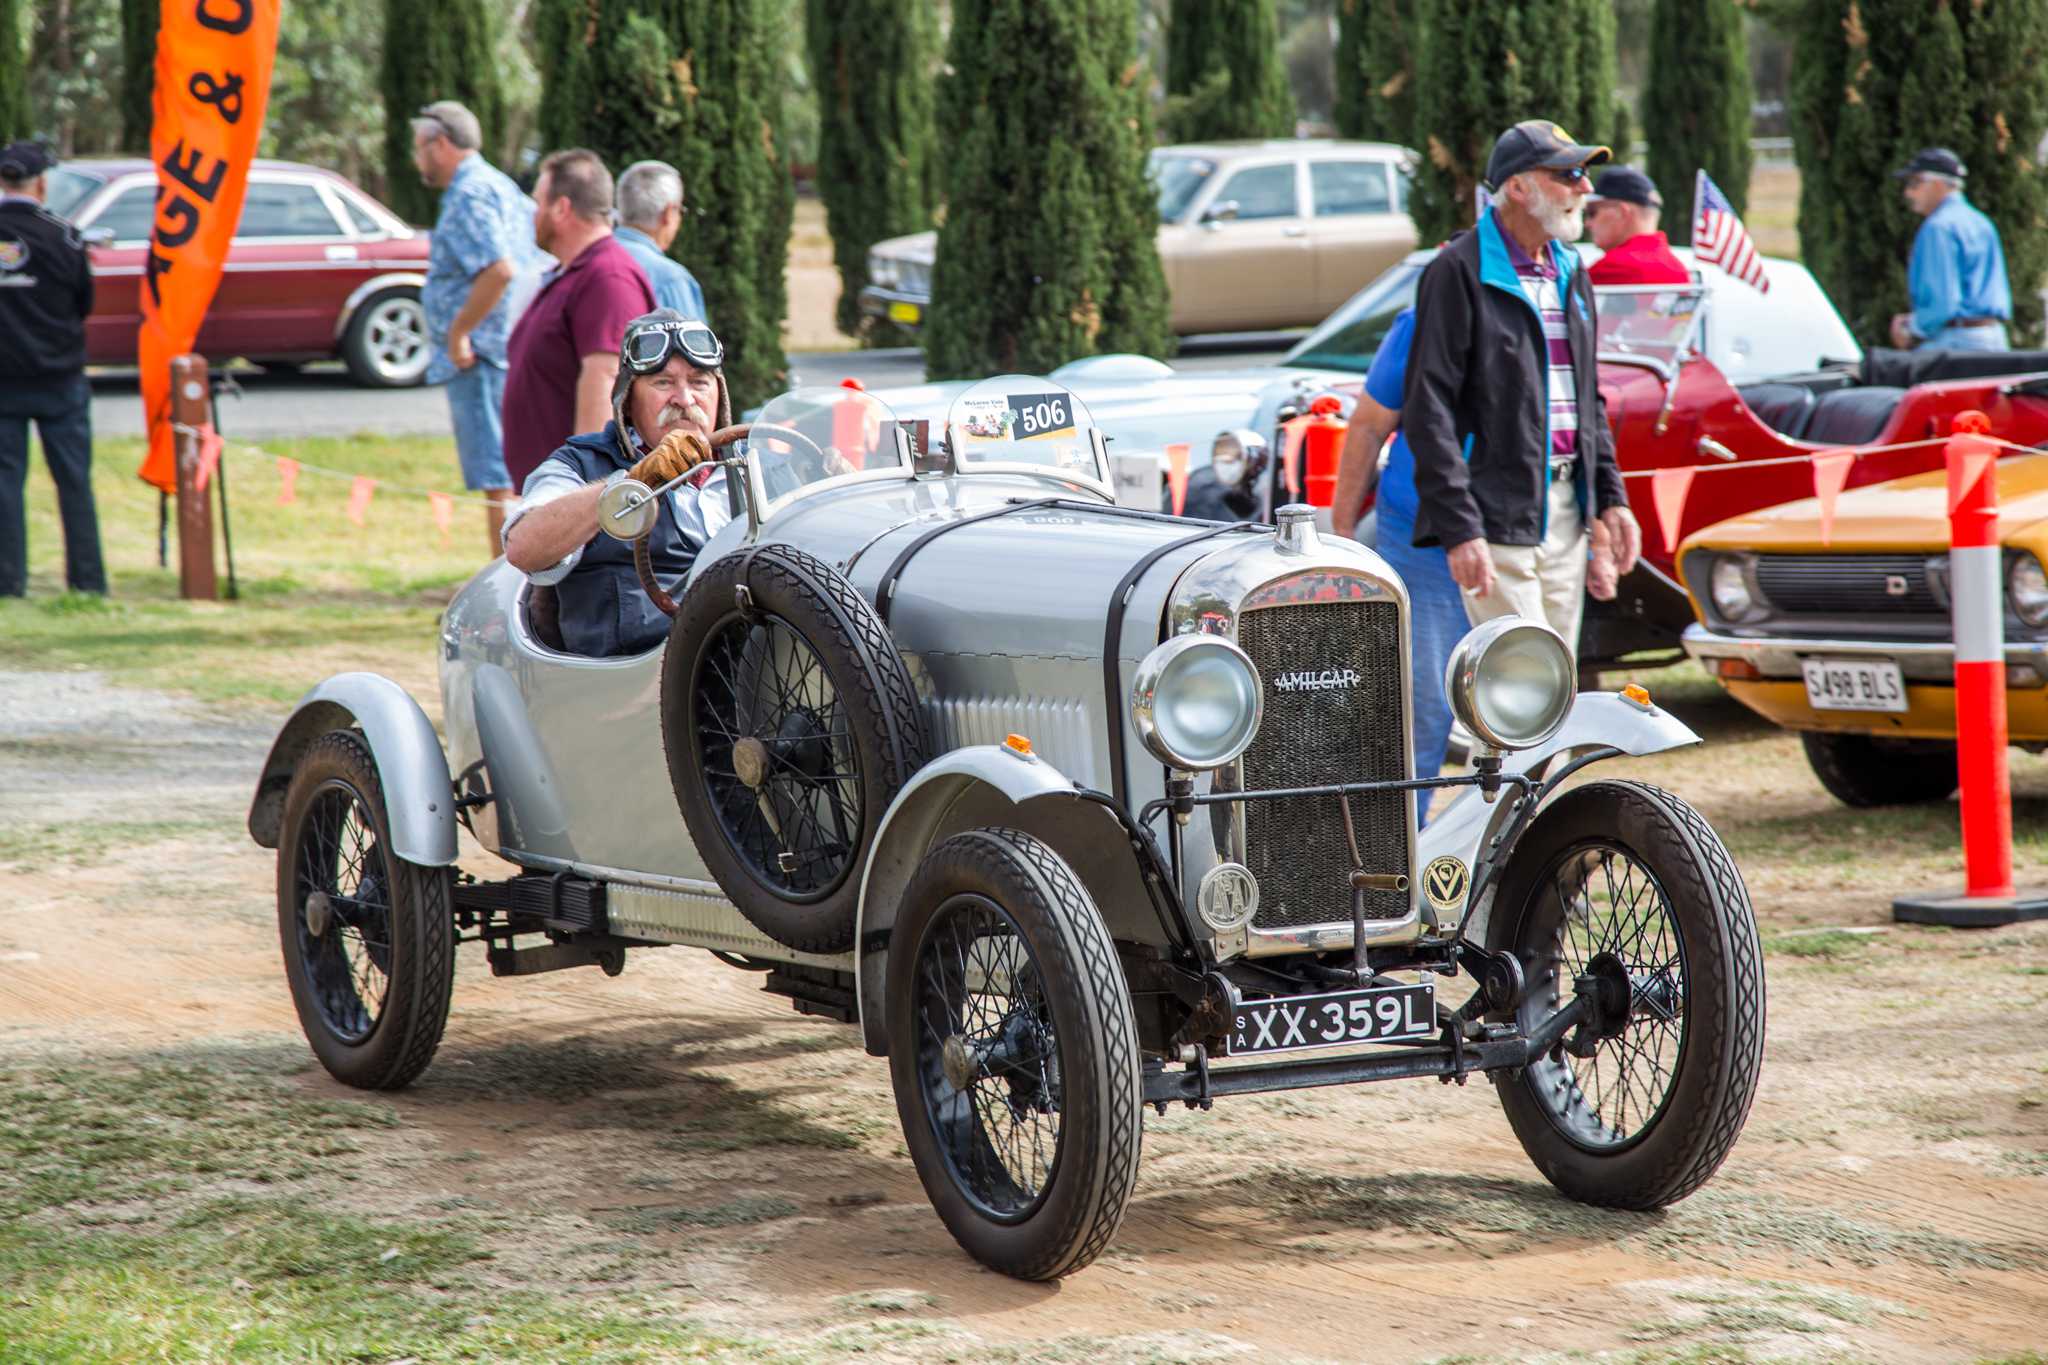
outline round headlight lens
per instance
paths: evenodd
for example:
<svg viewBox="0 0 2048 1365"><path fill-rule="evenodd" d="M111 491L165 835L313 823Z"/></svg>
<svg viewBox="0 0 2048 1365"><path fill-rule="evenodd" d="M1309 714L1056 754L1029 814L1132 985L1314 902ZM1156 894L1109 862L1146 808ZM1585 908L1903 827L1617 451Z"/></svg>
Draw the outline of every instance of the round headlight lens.
<svg viewBox="0 0 2048 1365"><path fill-rule="evenodd" d="M1134 725L1149 750L1171 767L1192 771L1212 769L1238 758L1257 732L1262 706L1262 692L1256 669L1241 649L1216 635L1184 635L1163 643L1148 654L1137 670L1132 703Z"/></svg>
<svg viewBox="0 0 2048 1365"><path fill-rule="evenodd" d="M1575 660L1561 638L1547 626L1516 617L1501 617L1475 628L1455 647L1446 673L1446 688L1456 717L1486 745L1501 749L1523 749L1539 744L1557 731L1570 711L1576 688Z"/></svg>
<svg viewBox="0 0 2048 1365"><path fill-rule="evenodd" d="M2048 575L2039 559L2029 553L2021 553L2015 557L2008 572L2007 594L2014 613L2027 625L2038 627L2048 625Z"/></svg>
<svg viewBox="0 0 2048 1365"><path fill-rule="evenodd" d="M1715 610L1725 619L1734 622L1744 621L1756 612L1757 603L1749 588L1747 578L1740 560L1730 557L1716 559L1710 574L1709 594Z"/></svg>
<svg viewBox="0 0 2048 1365"><path fill-rule="evenodd" d="M1212 444L1211 457L1212 472L1219 485L1234 489L1242 480L1246 462L1246 448L1241 434L1233 430L1225 430L1217 435Z"/></svg>

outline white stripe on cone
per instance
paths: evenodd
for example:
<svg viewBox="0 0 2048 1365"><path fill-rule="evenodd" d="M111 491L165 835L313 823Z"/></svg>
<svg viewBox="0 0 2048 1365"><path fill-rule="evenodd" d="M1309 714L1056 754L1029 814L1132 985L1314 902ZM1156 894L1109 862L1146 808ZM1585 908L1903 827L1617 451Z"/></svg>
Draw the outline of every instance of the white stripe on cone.
<svg viewBox="0 0 2048 1365"><path fill-rule="evenodd" d="M1950 555L1953 607L1952 612L1956 662L2003 662L2002 556L1998 546L1952 548Z"/></svg>

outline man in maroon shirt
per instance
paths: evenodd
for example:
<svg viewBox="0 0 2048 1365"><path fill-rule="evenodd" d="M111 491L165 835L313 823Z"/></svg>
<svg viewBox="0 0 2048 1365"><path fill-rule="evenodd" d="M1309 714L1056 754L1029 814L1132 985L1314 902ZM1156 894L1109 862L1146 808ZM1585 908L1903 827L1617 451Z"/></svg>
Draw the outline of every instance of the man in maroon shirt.
<svg viewBox="0 0 2048 1365"><path fill-rule="evenodd" d="M551 154L542 161L535 191L535 242L560 261L517 324L508 342L508 370L503 405L504 459L516 487L572 435L600 430L611 415L611 390L617 375L619 345L627 322L655 308L651 286L641 268L611 236L612 178L595 152L576 148Z"/></svg>
<svg viewBox="0 0 2048 1365"><path fill-rule="evenodd" d="M1589 268L1589 278L1596 285L1688 284L1693 279L1688 269L1670 250L1666 234L1658 230L1663 201L1649 175L1632 167L1618 166L1603 174L1585 205L1585 220L1593 242L1605 254Z"/></svg>

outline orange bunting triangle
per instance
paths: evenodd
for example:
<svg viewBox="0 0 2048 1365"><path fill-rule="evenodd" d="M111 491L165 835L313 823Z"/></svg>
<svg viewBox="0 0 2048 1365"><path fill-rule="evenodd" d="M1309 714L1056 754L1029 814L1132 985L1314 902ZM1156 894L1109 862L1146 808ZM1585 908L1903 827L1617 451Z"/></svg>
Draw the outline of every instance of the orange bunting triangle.
<svg viewBox="0 0 2048 1365"><path fill-rule="evenodd" d="M1667 553L1675 552L1679 539L1685 504L1696 470L1690 467L1657 469L1652 476L1652 490L1653 502Z"/></svg>
<svg viewBox="0 0 2048 1365"><path fill-rule="evenodd" d="M1300 456L1308 426L1314 420L1313 416L1302 416L1288 421L1282 425L1283 437L1283 476L1287 501L1301 501L1301 486L1298 474Z"/></svg>
<svg viewBox="0 0 2048 1365"><path fill-rule="evenodd" d="M356 476L352 483L347 509L347 514L350 521L360 528L367 525L367 513L377 482L368 476Z"/></svg>
<svg viewBox="0 0 2048 1365"><path fill-rule="evenodd" d="M200 493L205 492L219 463L223 448L223 440L209 424L203 424L198 431L199 442L198 455L194 475L194 490Z"/></svg>
<svg viewBox="0 0 2048 1365"><path fill-rule="evenodd" d="M1164 447L1168 463L1167 477L1172 496L1172 511L1177 516L1184 512L1190 473L1189 469L1190 449L1189 443L1171 443Z"/></svg>
<svg viewBox="0 0 2048 1365"><path fill-rule="evenodd" d="M453 515L453 499L449 494L438 492L430 492L428 496L433 519L444 546L448 541Z"/></svg>
<svg viewBox="0 0 2048 1365"><path fill-rule="evenodd" d="M1820 540L1823 546L1830 544L1837 497L1843 489L1856 457L1853 451L1846 450L1824 451L1813 458L1812 467L1815 495L1819 504L1819 518Z"/></svg>
<svg viewBox="0 0 2048 1365"><path fill-rule="evenodd" d="M288 505L296 500L296 482L300 469L299 462L290 458L281 456L276 458L276 465L280 481L280 486L277 500L279 505Z"/></svg>

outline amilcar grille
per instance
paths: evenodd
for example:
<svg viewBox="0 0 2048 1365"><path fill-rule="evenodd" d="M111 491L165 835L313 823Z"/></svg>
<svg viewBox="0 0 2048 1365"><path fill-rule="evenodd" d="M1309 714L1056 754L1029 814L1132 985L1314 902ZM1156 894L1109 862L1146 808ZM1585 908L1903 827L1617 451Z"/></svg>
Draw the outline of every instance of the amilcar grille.
<svg viewBox="0 0 2048 1365"><path fill-rule="evenodd" d="M1267 607L1245 611L1237 623L1237 640L1260 671L1265 710L1257 738L1242 760L1241 789L1252 790L1404 778L1406 741L1399 608L1392 600L1352 600ZM1351 921L1349 850L1339 799L1328 797L1245 802L1246 864L1259 883L1259 907L1252 927L1273 930ZM1393 792L1349 797L1365 872L1409 872L1407 793ZM1409 911L1407 893L1368 891L1365 912L1369 919L1399 919Z"/></svg>

